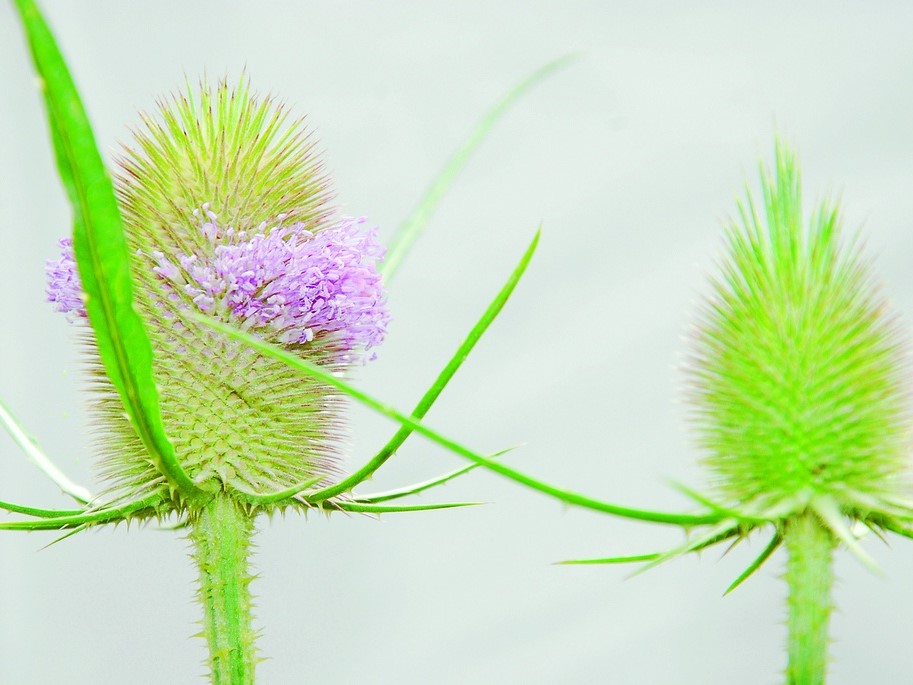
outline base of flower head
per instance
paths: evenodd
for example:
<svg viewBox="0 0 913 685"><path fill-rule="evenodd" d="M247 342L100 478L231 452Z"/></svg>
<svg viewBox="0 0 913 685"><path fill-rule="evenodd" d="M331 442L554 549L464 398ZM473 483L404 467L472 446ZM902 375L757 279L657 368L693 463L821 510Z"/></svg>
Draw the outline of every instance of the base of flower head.
<svg viewBox="0 0 913 685"><path fill-rule="evenodd" d="M886 493L879 496L863 493L843 493L841 497L834 494L808 492L800 493L789 499L760 499L734 506L723 505L681 486L682 491L710 512L706 523L698 525L670 520L669 524L686 529L689 533L688 541L669 550L639 555L570 560L562 563L575 564L599 564L642 563L639 573L672 559L694 552L700 552L723 542L729 543L729 550L750 537L756 531L769 527L773 529L773 535L769 543L743 573L726 590L727 595L758 570L784 542L784 532L791 522L812 515L833 537L834 541L844 544L856 558L873 571L878 569L877 564L861 545L860 540L867 530L873 530L881 538L883 532L893 532L913 539L913 500ZM645 516L630 516L643 521Z"/></svg>

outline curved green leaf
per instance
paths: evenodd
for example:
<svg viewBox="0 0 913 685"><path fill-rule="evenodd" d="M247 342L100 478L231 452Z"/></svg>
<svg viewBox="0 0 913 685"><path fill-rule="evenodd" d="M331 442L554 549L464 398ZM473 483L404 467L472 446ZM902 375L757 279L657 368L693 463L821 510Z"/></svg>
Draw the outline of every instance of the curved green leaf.
<svg viewBox="0 0 913 685"><path fill-rule="evenodd" d="M846 522L844 516L836 502L830 496L822 496L815 499L810 506L821 522L833 535L836 539L843 543L848 549L859 561L873 572L882 575L883 571L877 562L864 550Z"/></svg>
<svg viewBox="0 0 913 685"><path fill-rule="evenodd" d="M290 499L300 494L320 481L322 477L313 477L283 490L270 493L257 493L244 491L236 486L233 489L241 495L244 500L251 504L258 505L268 505L282 502L284 500Z"/></svg>
<svg viewBox="0 0 913 685"><path fill-rule="evenodd" d="M662 553L649 553L638 555L600 558L567 560L556 563L559 565L589 565L618 564L635 563L648 561L652 561L660 557Z"/></svg>
<svg viewBox="0 0 913 685"><path fill-rule="evenodd" d="M500 463L492 461L423 425L413 416L408 416L355 388L331 372L308 362L276 346L208 317L195 314L191 317L213 329L224 333L245 343L251 347L282 361L302 374L316 378L340 390L361 403L411 429L447 449L477 464L537 491L547 494L567 504L631 519L684 526L689 526L718 523L723 517L716 512L702 515L679 514L636 509L618 506L550 485Z"/></svg>
<svg viewBox="0 0 913 685"><path fill-rule="evenodd" d="M28 435L5 405L0 401L0 422L12 438L23 451L29 460L51 479L63 492L81 504L88 504L92 499L92 495L86 488L75 483L64 474L40 448L34 438Z"/></svg>
<svg viewBox="0 0 913 685"><path fill-rule="evenodd" d="M71 516L83 514L83 510L55 510L38 508L2 501L0 501L0 509L13 513L17 513L40 518L50 518Z"/></svg>
<svg viewBox="0 0 913 685"><path fill-rule="evenodd" d="M420 200L413 212L405 219L391 239L389 249L380 269L385 281L389 283L402 261L430 220L431 216L458 175L493 127L519 98L549 76L575 59L572 54L553 61L541 67L517 85L494 106L475 127L469 137L447 162Z"/></svg>
<svg viewBox="0 0 913 685"><path fill-rule="evenodd" d="M333 505L337 508L348 512L376 514L440 510L444 509L459 508L471 506L478 506L484 503L479 502L463 502L428 504L410 505L386 505L364 504L355 502L341 501L334 501Z"/></svg>
<svg viewBox="0 0 913 685"><path fill-rule="evenodd" d="M155 496L117 507L103 508L93 511L71 515L54 517L31 521L0 522L0 530L58 530L103 523L125 520L131 515L146 509L153 509L155 505L161 502L161 497Z"/></svg>
<svg viewBox="0 0 913 685"><path fill-rule="evenodd" d="M730 593L739 586L765 563L768 558L773 554L783 541L782 537L778 531L773 537L770 542L761 553L725 591L724 596Z"/></svg>
<svg viewBox="0 0 913 685"><path fill-rule="evenodd" d="M158 395L152 376L152 348L142 322L133 308L129 252L112 183L97 148L92 130L75 85L50 30L33 0L16 0L36 68L42 79L42 86L59 173L74 211L74 250L81 280L86 296L86 307L104 368L123 401L126 412L149 453L171 485L186 498L198 497L202 492L184 472L164 431L160 415Z"/></svg>
<svg viewBox="0 0 913 685"><path fill-rule="evenodd" d="M413 410L412 417L420 419L424 417L480 339L501 311L527 268L537 247L541 234L541 227L535 234L530 244L506 282L431 386L425 393ZM369 478L388 460L414 431L409 426L403 425L375 456L361 468L341 481L329 487L308 495L304 499L309 503L314 504L347 491Z"/></svg>
<svg viewBox="0 0 913 685"><path fill-rule="evenodd" d="M377 503L414 495L444 484L478 468L478 464L470 464L429 480L383 492L355 496L353 501L360 503ZM512 450L507 449L490 456L489 458L496 458Z"/></svg>

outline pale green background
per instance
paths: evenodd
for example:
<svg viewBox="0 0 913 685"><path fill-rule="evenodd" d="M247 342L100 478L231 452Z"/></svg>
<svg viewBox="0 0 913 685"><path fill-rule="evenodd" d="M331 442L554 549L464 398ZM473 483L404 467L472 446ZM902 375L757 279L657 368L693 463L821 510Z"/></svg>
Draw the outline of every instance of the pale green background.
<svg viewBox="0 0 913 685"><path fill-rule="evenodd" d="M545 226L541 249L514 299L428 418L429 424L485 452L525 442L509 461L536 475L619 503L666 508L689 506L666 482L703 483L683 416L680 364L692 312L721 246L719 225L778 129L801 150L809 198L829 192L844 197L848 226L862 226L887 292L907 321L913 320L913 4L902 2L710 3L572 2L151 2L49 1L44 4L89 106L101 146L110 154L154 98L203 72L237 75L245 66L258 89L279 93L317 129L346 212L367 215L389 236L444 160L490 103L531 70L564 52L581 52L580 61L536 90L499 127L456 186L389 292L395 320L379 359L360 373L359 384L404 409L415 401L502 282L540 222ZM257 622L263 629L260 683L278 685L306 682L434 684L673 683L777 684L784 664L782 557L778 554L747 586L723 600L720 593L767 541L757 539L721 560L717 551L675 562L629 581L625 567L561 568L550 563L568 557L639 553L679 542L679 533L572 510L484 472L440 490L436 497L480 499L494 504L469 510L371 518L317 515L264 521L258 539ZM205 645L194 639L193 572L182 535L149 528L93 531L44 550L52 535L0 534L0 684L199 683ZM0 3L0 290L3 294L0 395L68 471L89 482L92 458L76 340L72 328L43 301L43 264L69 229L69 213L52 164L41 103L10 2ZM884 578L870 574L844 552L838 555L832 685L913 681L913 543L869 540L865 546L885 569ZM63 507L66 501L0 435L0 499ZM377 477L376 489L427 478L462 462L417 439ZM358 464L387 438L394 426L363 411L352 411L352 460Z"/></svg>

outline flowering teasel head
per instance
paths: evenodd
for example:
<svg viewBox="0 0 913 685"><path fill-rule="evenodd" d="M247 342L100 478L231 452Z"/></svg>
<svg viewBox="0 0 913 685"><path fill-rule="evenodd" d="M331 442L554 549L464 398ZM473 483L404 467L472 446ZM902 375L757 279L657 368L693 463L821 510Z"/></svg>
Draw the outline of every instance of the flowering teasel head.
<svg viewBox="0 0 913 685"><path fill-rule="evenodd" d="M145 326L154 351L153 378L158 389L163 427L186 474L202 489L263 493L280 491L307 480L320 487L339 475L344 432L341 396L323 382L294 374L283 363L204 325L189 314L204 315L246 331L340 375L382 341L389 316L377 264L384 252L363 219L337 217L328 203L328 184L311 140L298 121L288 126L286 110L269 99L252 96L244 84L233 90L224 83L214 89L204 86L195 99L190 91L161 104L158 120L144 116L144 127L122 157L116 187L132 261L134 305ZM95 424L101 431L102 470L113 491L134 499L160 487L163 481L100 364L94 362ZM70 240L63 240L61 258L48 264L48 298L73 319L87 318Z"/></svg>
<svg viewBox="0 0 913 685"><path fill-rule="evenodd" d="M0 522L4 530L82 530L90 526L178 514L193 543L213 682L252 685L257 661L248 565L256 516L287 506L377 514L469 506L471 501L398 505L392 502L445 483L487 461L420 423L509 298L536 250L538 233L503 287L409 414L398 412L347 383L346 371L383 340L388 319L378 264L384 253L364 221L337 217L328 204L327 181L300 121L289 124L282 106L251 95L244 80L237 88L203 86L196 97L189 91L161 105L159 118L144 117L145 126L121 160L116 189L106 169L74 83L50 31L33 0L17 2L43 89L59 173L74 213L73 238L61 241L61 256L47 265L49 300L73 321L84 321L96 394L96 416L108 489L97 497L72 482L47 458L0 402L0 422L44 473L82 506L77 510L53 510L0 501L0 508L27 518ZM373 495L356 494L353 489L373 475L415 431L450 450L475 457L477 463L428 481ZM338 479L343 395L357 399L395 420L401 427L371 459L350 475ZM393 257L384 270L388 277L416 239L447 186L510 101L557 66L555 62L535 74L496 106L444 169L395 237Z"/></svg>
<svg viewBox="0 0 913 685"><path fill-rule="evenodd" d="M389 502L437 486L472 469L466 467L424 483L373 495L357 495L352 490L380 468L417 427L409 425L428 410L508 298L532 255L535 240L514 274L409 417L397 415L403 426L371 460L348 477L340 478L344 393L358 394L342 380L352 366L368 358L383 339L389 317L377 264L385 254L363 219L336 217L327 203L327 185L309 139L297 123L284 127L286 112L271 101L222 84L213 91L203 86L198 101L186 93L161 106L160 120L145 118L145 128L123 157L116 187L132 290L129 309L121 303L121 318L136 312L152 350L150 379L156 393L138 399L141 384L129 388L121 367L106 363L99 340L123 356L132 352L123 335L93 318L92 295L79 276L84 265L95 279L96 296L115 308L117 288L98 289L97 250L87 264L69 239L61 240L61 256L47 264L48 299L72 320L84 322L96 396L95 419L108 489L95 499L69 487L68 492L88 506L82 511L48 511L15 505L15 510L37 519L0 524L8 529L81 529L98 524L179 514L189 528L199 572L199 599L204 608L203 633L209 643L213 682L253 683L257 657L248 565L256 515L292 506L377 514L468 506L461 502L400 505ZM108 315L95 303L95 315ZM150 419L160 418L159 433Z"/></svg>

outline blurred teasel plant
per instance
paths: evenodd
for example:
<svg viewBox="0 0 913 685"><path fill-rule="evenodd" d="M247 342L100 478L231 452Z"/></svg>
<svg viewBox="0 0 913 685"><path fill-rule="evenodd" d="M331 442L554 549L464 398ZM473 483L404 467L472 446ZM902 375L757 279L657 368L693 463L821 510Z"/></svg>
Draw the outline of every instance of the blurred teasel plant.
<svg viewBox="0 0 913 685"><path fill-rule="evenodd" d="M625 507L560 488L459 446L455 450L473 462L568 504L625 518L680 527L689 535L687 541L671 550L628 556L571 560L567 564L642 563L641 571L673 558L727 542L731 549L761 529L769 530L769 543L726 590L728 594L756 571L782 546L786 549L788 656L785 680L788 685L821 685L826 679L833 582L832 554L842 544L868 567L878 568L859 541L867 529L883 539L887 532L913 538L913 512L908 469L910 429L908 339L878 286L858 237L844 237L837 205L824 202L808 217L803 213L799 169L795 154L778 139L773 170L761 169L761 202L749 192L725 230L725 251L693 328L686 372L690 418L710 476L710 495L680 488L703 509L697 513L673 513Z"/></svg>
<svg viewBox="0 0 913 685"><path fill-rule="evenodd" d="M43 89L59 171L74 211L74 234L60 241L60 256L47 264L48 299L78 327L91 376L103 492L96 495L67 479L1 404L0 420L23 449L80 507L56 511L0 501L0 507L26 518L0 522L0 530L67 530L66 537L100 524L177 518L193 542L213 683L253 683L257 655L252 625L249 562L254 522L259 515L288 509L375 514L460 507L473 503L399 504L397 500L440 485L476 467L476 463L419 484L369 496L355 493L415 431L429 433L450 449L460 449L419 423L513 292L537 247L538 233L486 311L409 415L393 414L402 426L371 460L348 476L342 470L346 395L364 399L346 380L353 368L372 358L390 320L384 287L452 181L488 131L518 97L568 60L549 63L516 87L481 121L466 144L458 150L396 235L388 258L364 219L338 217L330 203L331 188L310 135L276 100L252 94L245 77L236 86L200 84L160 103L157 116L143 116L143 126L121 156L115 182L108 176L75 86L52 35L33 0L16 0Z"/></svg>

